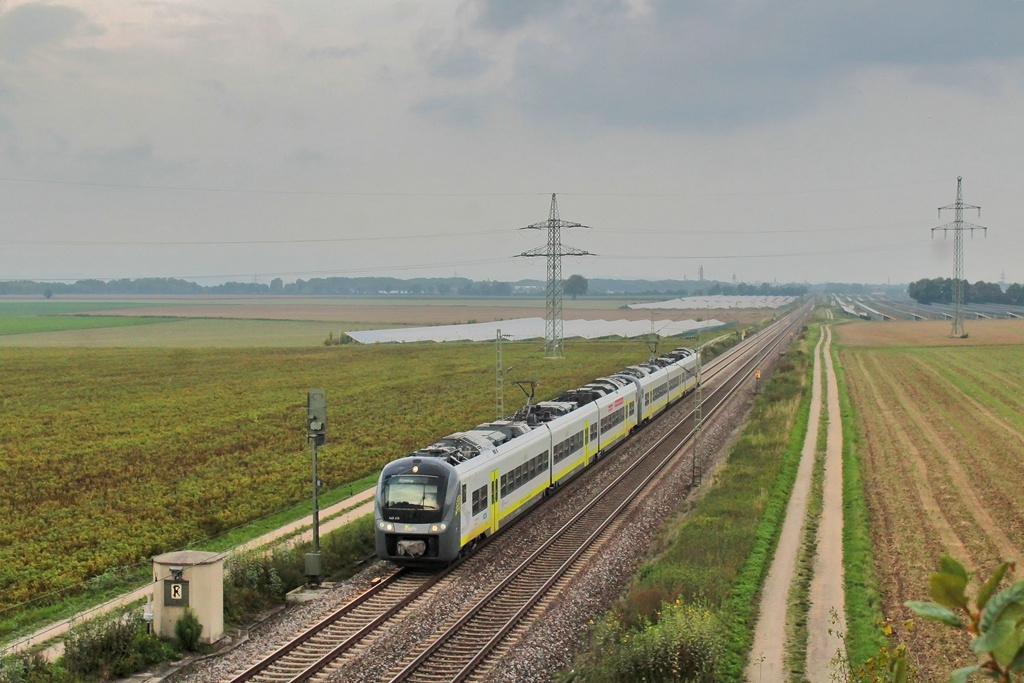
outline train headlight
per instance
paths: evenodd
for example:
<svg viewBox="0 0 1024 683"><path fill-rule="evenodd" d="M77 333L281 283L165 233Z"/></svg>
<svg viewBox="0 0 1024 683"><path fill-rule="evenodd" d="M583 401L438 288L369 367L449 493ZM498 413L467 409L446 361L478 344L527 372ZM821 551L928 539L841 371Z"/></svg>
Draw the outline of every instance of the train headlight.
<svg viewBox="0 0 1024 683"><path fill-rule="evenodd" d="M385 530L385 522L381 520L382 521L378 521L378 527L383 530L384 528Z"/></svg>
<svg viewBox="0 0 1024 683"><path fill-rule="evenodd" d="M438 525L435 524L430 527L430 530L433 532L437 532L440 530L439 529Z"/></svg>
<svg viewBox="0 0 1024 683"><path fill-rule="evenodd" d="M389 531L393 531L394 527L393 524L389 523L388 522L385 526L385 530L391 532Z"/></svg>
<svg viewBox="0 0 1024 683"><path fill-rule="evenodd" d="M447 528L447 524L445 523L441 523L440 526L440 531L444 532Z"/></svg>

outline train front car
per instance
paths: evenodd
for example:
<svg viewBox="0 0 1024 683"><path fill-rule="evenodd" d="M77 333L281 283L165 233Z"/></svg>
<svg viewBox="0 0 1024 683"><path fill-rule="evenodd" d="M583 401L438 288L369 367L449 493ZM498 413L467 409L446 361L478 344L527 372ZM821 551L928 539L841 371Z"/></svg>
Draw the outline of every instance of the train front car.
<svg viewBox="0 0 1024 683"><path fill-rule="evenodd" d="M377 489L375 504L376 550L379 557L401 565L429 566L446 564L458 556L460 549L460 521L458 476L453 465L441 458L404 457L387 464L382 471Z"/></svg>

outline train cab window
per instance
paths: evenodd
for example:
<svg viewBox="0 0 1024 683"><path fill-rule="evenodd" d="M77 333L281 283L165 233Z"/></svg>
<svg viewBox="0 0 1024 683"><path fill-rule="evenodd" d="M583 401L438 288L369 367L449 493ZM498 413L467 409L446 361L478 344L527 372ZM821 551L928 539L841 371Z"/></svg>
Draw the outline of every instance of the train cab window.
<svg viewBox="0 0 1024 683"><path fill-rule="evenodd" d="M436 511L440 509L438 493L438 477L429 475L413 474L403 474L390 477L385 481L383 494L385 508L396 509L403 508L407 509Z"/></svg>

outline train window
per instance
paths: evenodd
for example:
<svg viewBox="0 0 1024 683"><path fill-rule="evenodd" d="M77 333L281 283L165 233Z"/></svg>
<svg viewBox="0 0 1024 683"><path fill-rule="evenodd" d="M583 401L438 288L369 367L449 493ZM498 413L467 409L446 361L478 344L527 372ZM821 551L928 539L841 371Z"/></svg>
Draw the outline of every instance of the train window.
<svg viewBox="0 0 1024 683"><path fill-rule="evenodd" d="M474 516L486 510L488 504L487 497L487 485L473 491L472 495L473 499L472 504L472 513Z"/></svg>
<svg viewBox="0 0 1024 683"><path fill-rule="evenodd" d="M501 475L500 480L500 493L502 497L507 496L507 474Z"/></svg>
<svg viewBox="0 0 1024 683"><path fill-rule="evenodd" d="M467 488L465 484L463 484L461 488L461 494L462 502L464 505L467 501Z"/></svg>
<svg viewBox="0 0 1024 683"><path fill-rule="evenodd" d="M402 474L391 477L385 482L383 494L385 507L399 509L440 511L440 505L438 499L438 477L427 475Z"/></svg>

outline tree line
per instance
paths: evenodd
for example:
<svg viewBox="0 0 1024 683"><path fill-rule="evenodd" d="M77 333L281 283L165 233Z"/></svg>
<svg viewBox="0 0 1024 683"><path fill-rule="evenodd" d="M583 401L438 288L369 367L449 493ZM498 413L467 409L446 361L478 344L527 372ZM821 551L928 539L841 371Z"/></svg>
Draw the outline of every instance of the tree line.
<svg viewBox="0 0 1024 683"><path fill-rule="evenodd" d="M0 295L42 296L81 295L117 296L126 295L321 295L345 296L395 294L433 296L485 296L544 295L547 283L538 280L502 281L476 281L460 277L402 279L387 277L329 277L325 278L298 279L289 284L276 277L268 283L252 282L231 282L208 286L177 278L151 278L103 280L85 279L73 282L0 281ZM808 291L805 285L763 283L756 285L741 283L736 284L705 281L683 283L679 281L635 281L589 280L581 275L573 275L564 281L565 294L574 298L588 293L599 296L612 294L647 295L773 295L801 296ZM678 287L665 288L673 283Z"/></svg>
<svg viewBox="0 0 1024 683"><path fill-rule="evenodd" d="M981 281L972 284L964 279L963 284L964 303L991 303L1015 305L1024 305L1024 287L1020 284L1012 284L1004 291L998 283L992 283ZM940 303L949 304L953 302L953 289L955 281L953 278L935 278L933 279L922 279L909 284L907 290L909 296L920 304Z"/></svg>

